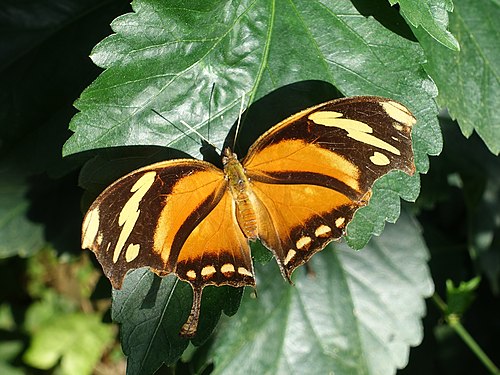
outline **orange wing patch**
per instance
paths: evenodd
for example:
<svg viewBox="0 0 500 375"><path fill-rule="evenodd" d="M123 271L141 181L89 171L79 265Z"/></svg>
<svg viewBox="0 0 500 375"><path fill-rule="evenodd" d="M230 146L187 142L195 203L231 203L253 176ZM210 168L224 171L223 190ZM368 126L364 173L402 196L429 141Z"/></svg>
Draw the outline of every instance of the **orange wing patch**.
<svg viewBox="0 0 500 375"><path fill-rule="evenodd" d="M179 253L184 241L197 226L201 219L217 204L225 190L227 184L220 170L207 163L213 169L203 169L187 175L175 181L168 193L158 192L163 198L164 204L159 216L155 221L156 225L154 233L154 251L161 256L167 266L167 270L172 271L175 267Z"/></svg>
<svg viewBox="0 0 500 375"><path fill-rule="evenodd" d="M270 144L257 152L250 152L248 157L242 163L251 179L262 181L269 181L286 179L296 184L301 183L307 184L313 182L313 175L319 175L324 184L330 184L335 188L347 191L353 191L355 197L360 188L359 184L360 172L357 166L338 153L329 150L314 143L299 139L288 139ZM304 176L304 181L297 180L300 176ZM293 174L293 178L289 177Z"/></svg>
<svg viewBox="0 0 500 375"><path fill-rule="evenodd" d="M177 258L176 273L179 277L197 286L213 284L218 285L231 285L235 286L248 285L254 285L255 282L253 268L248 241L243 234L234 218L233 209L233 202L230 195L226 190L220 201L213 209L196 227L188 236Z"/></svg>
<svg viewBox="0 0 500 375"><path fill-rule="evenodd" d="M285 277L289 279L294 269L307 261L312 255L321 250L330 242L341 237L344 231L345 225L350 221L355 210L362 206L368 204L366 200L354 201L336 190L316 185L284 185L253 182L252 187L254 192L267 212L269 220L260 224L259 229L259 237L263 244L273 252Z"/></svg>

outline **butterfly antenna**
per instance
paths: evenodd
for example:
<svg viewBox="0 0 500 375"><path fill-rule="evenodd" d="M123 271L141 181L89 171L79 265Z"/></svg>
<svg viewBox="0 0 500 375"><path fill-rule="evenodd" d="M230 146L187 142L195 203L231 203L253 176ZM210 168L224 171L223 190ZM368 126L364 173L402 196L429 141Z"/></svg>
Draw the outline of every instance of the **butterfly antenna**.
<svg viewBox="0 0 500 375"><path fill-rule="evenodd" d="M243 92L240 108L235 135L233 141L233 145L232 150L234 150L236 146L236 140L239 134L240 127L243 111L245 100L245 93Z"/></svg>
<svg viewBox="0 0 500 375"><path fill-rule="evenodd" d="M213 83L211 89L209 101L208 116L208 123L207 138L210 139L210 122L212 117L211 116L211 104L213 99L215 87L215 83Z"/></svg>
<svg viewBox="0 0 500 375"><path fill-rule="evenodd" d="M208 140L208 139L195 129L184 121L182 120L179 122L186 127L191 131L194 133L204 141L213 147L220 153L222 152L218 147ZM152 110L153 112L162 118L175 127L175 128L184 133L190 138L193 140L198 141L190 135L191 134L186 133L180 128L161 114L157 111L153 109Z"/></svg>

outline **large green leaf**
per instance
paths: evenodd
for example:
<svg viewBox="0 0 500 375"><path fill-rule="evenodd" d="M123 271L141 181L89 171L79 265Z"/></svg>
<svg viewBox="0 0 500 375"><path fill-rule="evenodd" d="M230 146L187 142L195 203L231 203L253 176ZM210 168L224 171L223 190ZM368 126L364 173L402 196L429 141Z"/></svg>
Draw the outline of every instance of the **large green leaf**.
<svg viewBox="0 0 500 375"><path fill-rule="evenodd" d="M220 147L239 115L241 102L250 106L244 117L236 149L244 150L265 130L287 116L310 105L338 96L338 90L345 95L380 95L404 102L415 114L419 122L413 131L415 159L418 172L428 170L428 154L438 154L441 149L441 137L436 118L437 109L433 99L438 92L420 65L424 60L420 46L386 28L373 18L363 16L348 0L319 2L303 1L288 2L267 0L249 1L178 1L138 0L131 3L135 12L118 17L112 24L115 33L101 42L92 52L92 60L106 70L83 93L75 105L80 111L72 120L70 127L74 132L63 148L66 155L95 149L122 146L166 146L196 156L201 155L199 143L186 128L179 128L184 120L203 134L210 134L210 140ZM148 296L155 281L127 281L134 273L126 278L124 291L114 293L115 317L122 325L122 337L131 373L153 371L162 363L172 363L186 345L175 336L190 306L190 294L182 287L165 280L155 290L157 304L145 311L141 302ZM399 196L413 201L418 194L420 178L394 173L378 180L370 208L360 211L348 229L350 246L361 248L373 233L380 233L385 220L396 220L399 213ZM96 157L81 180L96 187L118 174L108 158ZM239 302L237 296L227 307L219 301L205 302L203 314L218 318L222 309L233 313ZM200 331L201 342L217 323L215 318L208 321ZM126 149L117 168L123 171ZM155 114L153 110L162 113L169 122ZM138 148L130 148L128 155L134 155ZM138 164L135 158L130 169Z"/></svg>
<svg viewBox="0 0 500 375"><path fill-rule="evenodd" d="M489 0L482 1L466 0L457 0L455 4L455 9L450 18L450 29L457 38L461 47L460 52L454 52L442 46L417 29L416 34L425 50L428 60L426 69L435 81L439 89L438 104L449 109L452 117L457 120L464 135L469 137L475 129L493 154L498 154L500 150L500 112L498 108L498 99L500 95L500 50L497 45L500 35L497 25L497 21L500 17L500 5L497 1Z"/></svg>
<svg viewBox="0 0 500 375"><path fill-rule="evenodd" d="M413 110L420 122L414 132L415 157L418 171L425 172L428 167L427 154L438 154L441 148L441 138L435 117L436 109L432 99L436 92L434 85L421 68L423 57L419 46L391 32L373 19L362 17L349 1L333 1L320 4L308 1L287 2L259 1L235 3L231 1L165 3L157 0L139 0L132 3L136 12L119 17L111 24L116 33L103 41L93 50L93 61L106 69L96 81L84 91L75 105L81 111L73 119L70 126L75 133L65 144L64 153L69 154L97 148L130 145L160 145L176 148L195 156L200 154L198 142L151 111L159 111L173 123L179 125L184 121L206 134L210 116L210 137L219 147L237 117L243 94L250 104L261 98L250 110L253 121L244 122L241 138L254 139L266 127L302 108L335 95L332 84L345 95L371 94L386 96L403 102ZM386 198L396 210L373 210L364 212L370 225L363 230L353 230L357 238L350 238L350 244L358 248L367 242L372 228L378 234L385 219L397 217L398 195L404 193L398 180L410 184L412 193L407 195L407 199L415 199L418 193L418 179L398 176L386 177L396 193ZM210 102L211 87L215 84L214 96Z"/></svg>
<svg viewBox="0 0 500 375"><path fill-rule="evenodd" d="M425 298L433 293L433 285L427 266L428 253L418 226L410 216L404 214L396 225L389 225L380 238L373 238L362 252L355 252L341 244L330 247L312 259L310 274L304 269L298 272L294 279L295 288L283 283L274 266L267 265L257 270L257 298L247 289L240 309L235 317L223 323L213 345L214 374L254 373L263 374L323 374L332 373L340 375L369 374L390 375L407 364L410 346L419 345L423 335L420 319L425 313Z"/></svg>

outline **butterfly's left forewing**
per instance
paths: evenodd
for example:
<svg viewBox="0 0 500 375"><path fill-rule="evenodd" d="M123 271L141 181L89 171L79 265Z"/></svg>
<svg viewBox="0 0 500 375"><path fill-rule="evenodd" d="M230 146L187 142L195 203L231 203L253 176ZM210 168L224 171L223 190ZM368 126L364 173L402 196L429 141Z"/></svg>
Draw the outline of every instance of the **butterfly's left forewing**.
<svg viewBox="0 0 500 375"><path fill-rule="evenodd" d="M250 149L243 163L254 192L260 203L258 208L260 220L259 236L262 241L275 255L283 273L289 278L294 269L308 260L313 254L322 249L332 240L340 238L356 210L368 203L374 181L391 170L398 169L410 174L415 171L411 140L411 129L416 119L403 105L387 99L375 97L356 97L331 101L308 109L289 118L272 128L258 139Z"/></svg>

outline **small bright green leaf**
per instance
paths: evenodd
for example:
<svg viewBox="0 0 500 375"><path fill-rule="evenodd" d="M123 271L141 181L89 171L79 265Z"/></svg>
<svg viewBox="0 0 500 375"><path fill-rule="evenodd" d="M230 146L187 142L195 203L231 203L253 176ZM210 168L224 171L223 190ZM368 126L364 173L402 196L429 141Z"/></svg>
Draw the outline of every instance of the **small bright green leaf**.
<svg viewBox="0 0 500 375"><path fill-rule="evenodd" d="M497 26L497 21L500 17L500 5L496 1L488 0L479 2L474 0L460 0L455 2L455 9L450 18L450 29L457 38L461 47L461 52L454 52L436 43L425 34L416 29L416 34L425 50L428 58L426 69L435 81L439 89L438 103L443 107L447 107L452 117L458 121L463 134L468 138L474 129L483 140L493 154L500 153L500 112L498 108L498 99L500 95L500 50L497 45L500 38L500 32Z"/></svg>
<svg viewBox="0 0 500 375"><path fill-rule="evenodd" d="M65 298L59 294L53 289L49 288L45 288L45 290L41 299L31 304L26 314L24 322L24 327L27 331L34 332L39 330L44 326L50 323L54 316L69 315L75 311L75 304L70 301L69 299Z"/></svg>
<svg viewBox="0 0 500 375"><path fill-rule="evenodd" d="M3 339L1 343L0 341L0 360L11 360L21 353L23 348L23 344L21 340L12 340L8 341Z"/></svg>
<svg viewBox="0 0 500 375"><path fill-rule="evenodd" d="M3 302L0 306L0 330L10 330L15 327L15 321L12 313L11 308L8 304L4 303Z"/></svg>
<svg viewBox="0 0 500 375"><path fill-rule="evenodd" d="M0 373L3 375L25 375L25 371L21 368L18 368L11 365L7 363L0 360Z"/></svg>
<svg viewBox="0 0 500 375"><path fill-rule="evenodd" d="M450 315L450 314L461 315L465 312L475 299L475 292L479 285L481 281L481 277L476 277L468 281L461 281L459 285L455 286L452 280L446 280L447 304L447 314Z"/></svg>
<svg viewBox="0 0 500 375"><path fill-rule="evenodd" d="M39 250L45 243L43 232L43 226L30 220L29 215L30 202L26 195L28 191L28 184L24 174L10 171L7 169L0 171L0 258L4 258L16 255L25 257L30 255Z"/></svg>
<svg viewBox="0 0 500 375"><path fill-rule="evenodd" d="M448 12L453 12L453 5L452 0L421 0L417 1L409 0L388 0L392 5L399 3L401 7L401 12L408 21L415 27L421 27L433 38L443 45L452 50L458 51L460 47L458 42L452 34L447 30L448 24Z"/></svg>
<svg viewBox="0 0 500 375"><path fill-rule="evenodd" d="M301 268L294 277L295 287L288 285L281 280L276 267L269 265L257 268L257 299L247 288L242 305L236 316L224 322L213 344L214 374L254 373L263 374L315 373L320 374L334 373L339 375L370 374L389 375L407 364L410 346L418 345L424 336L420 320L425 314L425 298L433 294L433 284L426 264L428 254L417 224L407 215L402 215L396 225L389 225L380 238L374 238L362 252L356 252L343 245L329 247L312 259L310 273Z"/></svg>
<svg viewBox="0 0 500 375"><path fill-rule="evenodd" d="M0 343L0 374L5 375L22 375L26 373L20 368L14 366L15 359L21 354L24 348L24 344L21 338L5 338L3 334Z"/></svg>
<svg viewBox="0 0 500 375"><path fill-rule="evenodd" d="M77 313L73 314L58 315L34 332L30 346L24 356L25 362L31 366L41 369L49 369L57 365L60 373L69 375L78 374L91 374L94 366L100 358L105 347L111 344L113 337L112 325L103 324L100 317L96 315Z"/></svg>

